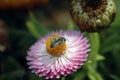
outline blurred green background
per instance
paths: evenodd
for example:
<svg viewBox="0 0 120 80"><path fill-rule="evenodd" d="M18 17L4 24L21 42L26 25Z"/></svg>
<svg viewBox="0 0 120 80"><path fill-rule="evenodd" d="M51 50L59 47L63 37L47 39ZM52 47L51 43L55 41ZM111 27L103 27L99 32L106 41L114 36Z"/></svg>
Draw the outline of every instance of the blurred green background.
<svg viewBox="0 0 120 80"><path fill-rule="evenodd" d="M25 0L21 2L18 1L20 0L7 0L12 2L5 2L6 0L1 0L0 3L0 54L0 80L46 80L42 77L40 78L34 74L31 73L26 63L27 62L25 58L27 54L27 51L31 45L35 43L40 37L53 30L57 30L62 29L66 30L68 29L75 30L79 30L72 20L70 15L69 12L69 4L70 0L40 0L40 2L36 2L32 3L28 2L31 0ZM99 32L100 36L100 48L97 53L92 53L93 55L99 59L99 60L95 61L95 64L97 64L97 68L91 67L90 72L85 68L84 67L87 67L91 64L87 65L75 72L65 77L60 78L59 80L120 80L120 60L119 62L120 56L120 4L120 0L114 0L116 4L117 8L117 11L115 20L112 24L110 28ZM24 1L28 1L27 3Z"/></svg>

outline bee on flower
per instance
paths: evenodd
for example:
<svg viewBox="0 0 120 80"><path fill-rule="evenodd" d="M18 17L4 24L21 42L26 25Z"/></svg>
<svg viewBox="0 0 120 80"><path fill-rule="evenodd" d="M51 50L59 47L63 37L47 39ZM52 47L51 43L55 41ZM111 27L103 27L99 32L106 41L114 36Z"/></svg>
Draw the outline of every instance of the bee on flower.
<svg viewBox="0 0 120 80"><path fill-rule="evenodd" d="M79 31L74 31L70 30L64 31L61 30L59 31L52 32L43 37L34 44L29 50L26 58L28 62L29 68L30 70L31 68L32 72L41 77L41 76L45 76L46 79L53 78L60 78L62 76L66 76L66 75L71 73L77 71L77 69L81 68L81 67L87 59L88 53L90 50L90 45L87 38Z"/></svg>

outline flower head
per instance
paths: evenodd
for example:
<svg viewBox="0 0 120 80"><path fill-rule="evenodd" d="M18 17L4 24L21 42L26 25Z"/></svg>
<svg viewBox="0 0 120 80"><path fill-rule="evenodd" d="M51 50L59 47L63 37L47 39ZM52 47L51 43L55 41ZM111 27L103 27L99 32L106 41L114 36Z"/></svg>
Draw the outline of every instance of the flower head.
<svg viewBox="0 0 120 80"><path fill-rule="evenodd" d="M116 8L113 0L72 0L71 5L70 12L72 17L75 22L80 28L81 30L90 32L95 31L99 31L105 28L109 27L109 26L114 20L115 15L116 11Z"/></svg>
<svg viewBox="0 0 120 80"><path fill-rule="evenodd" d="M87 54L90 50L90 45L88 44L88 40L81 32L75 31L62 31L62 30L60 31L52 32L49 34L43 37L37 42L32 46L28 52L27 58L29 67L34 73L40 76L44 76L47 78L45 79L52 78L61 78L59 77L63 75L65 76L75 71L82 66L87 59L88 54Z"/></svg>

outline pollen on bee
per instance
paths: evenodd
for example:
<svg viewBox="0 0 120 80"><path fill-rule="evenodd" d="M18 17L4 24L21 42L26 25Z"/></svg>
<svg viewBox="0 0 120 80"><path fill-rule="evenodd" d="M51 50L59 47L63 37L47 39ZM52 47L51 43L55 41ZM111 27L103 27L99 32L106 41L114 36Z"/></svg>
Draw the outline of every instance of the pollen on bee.
<svg viewBox="0 0 120 80"><path fill-rule="evenodd" d="M60 37L60 35L56 33L52 35L46 40L46 46L47 52L53 56L61 56L59 55L63 54L64 50L65 52L66 46L66 42L65 42L60 45L56 45L55 47L51 47L51 44L55 39Z"/></svg>

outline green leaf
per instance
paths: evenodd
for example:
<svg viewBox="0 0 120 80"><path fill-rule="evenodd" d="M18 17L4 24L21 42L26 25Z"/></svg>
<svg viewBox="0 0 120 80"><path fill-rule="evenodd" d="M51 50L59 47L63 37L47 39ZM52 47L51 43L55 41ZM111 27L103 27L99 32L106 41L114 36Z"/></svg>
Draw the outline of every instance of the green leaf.
<svg viewBox="0 0 120 80"><path fill-rule="evenodd" d="M89 67L88 76L90 79L91 80L103 80L101 75L94 69L90 66Z"/></svg>
<svg viewBox="0 0 120 80"><path fill-rule="evenodd" d="M36 29L34 25L31 21L27 21L26 24L30 32L37 38L39 38L41 35Z"/></svg>
<svg viewBox="0 0 120 80"><path fill-rule="evenodd" d="M31 12L30 14L30 20L27 21L26 24L30 32L37 38L39 38L47 33L49 30L45 27L36 19L35 18L33 14Z"/></svg>
<svg viewBox="0 0 120 80"><path fill-rule="evenodd" d="M99 61L100 61L105 59L105 57L99 54L97 55L96 56L96 60Z"/></svg>

